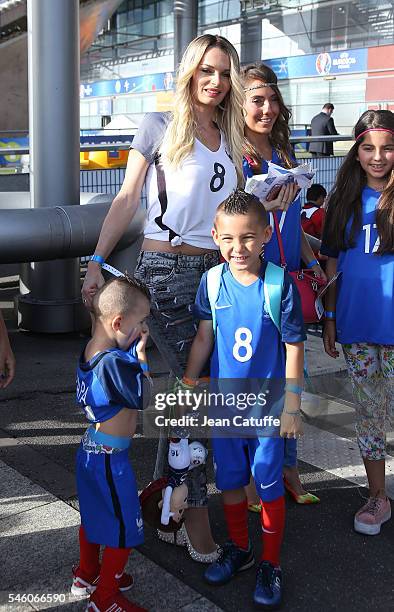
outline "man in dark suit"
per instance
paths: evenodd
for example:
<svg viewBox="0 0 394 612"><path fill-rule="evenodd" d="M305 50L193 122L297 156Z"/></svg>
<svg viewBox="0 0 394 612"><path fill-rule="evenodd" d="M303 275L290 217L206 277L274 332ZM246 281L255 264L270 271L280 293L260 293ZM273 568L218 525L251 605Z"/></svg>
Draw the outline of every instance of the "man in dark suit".
<svg viewBox="0 0 394 612"><path fill-rule="evenodd" d="M334 105L330 103L326 103L319 114L313 117L311 121L311 136L332 135L337 135L338 133L335 127L334 121L331 116L334 110ZM309 152L314 156L328 156L333 155L333 142L311 142L309 148Z"/></svg>

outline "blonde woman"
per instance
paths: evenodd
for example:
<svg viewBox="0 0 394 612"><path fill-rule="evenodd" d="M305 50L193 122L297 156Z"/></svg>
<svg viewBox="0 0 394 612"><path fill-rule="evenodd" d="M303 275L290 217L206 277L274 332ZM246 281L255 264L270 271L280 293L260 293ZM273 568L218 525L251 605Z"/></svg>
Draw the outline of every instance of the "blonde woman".
<svg viewBox="0 0 394 612"><path fill-rule="evenodd" d="M202 273L219 262L218 247L214 244L211 233L216 208L239 185L243 184L242 167L243 122L242 109L244 95L239 79L239 58L232 44L222 37L206 34L193 40L185 51L178 73L173 113L150 113L144 119L132 144L124 182L104 222L93 259L89 264L82 292L88 306L96 290L103 282L100 266L116 245L138 208L142 186L146 186L148 206L144 240L134 275L146 283L152 293L152 305L149 325L152 337L173 374L182 377L196 329L192 314L192 307ZM188 480L189 496L184 530L181 542L187 545L193 559L209 563L217 557L217 548L212 538L208 516L205 466L191 470ZM160 438L155 473L156 478L163 474L167 455L167 439Z"/></svg>

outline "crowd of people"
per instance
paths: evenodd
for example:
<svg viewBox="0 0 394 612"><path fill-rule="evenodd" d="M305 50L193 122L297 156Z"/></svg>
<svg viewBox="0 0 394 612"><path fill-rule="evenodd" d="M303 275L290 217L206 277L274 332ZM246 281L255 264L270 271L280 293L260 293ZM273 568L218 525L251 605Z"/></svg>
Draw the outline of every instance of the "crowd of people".
<svg viewBox="0 0 394 612"><path fill-rule="evenodd" d="M187 507L181 532L158 531L158 537L169 543L185 545L193 560L207 564L203 578L211 585L223 585L256 563L248 535L247 514L250 505L261 513L261 551L252 600L263 609L275 609L281 606L283 585L280 556L285 524L285 487L299 504L319 503L319 498L304 489L297 467L297 438L302 434L301 397L303 388L305 331L300 296L290 273L299 269L301 261L322 283L338 276L328 289L325 305L323 343L328 356L338 357L336 342L341 343L355 397L357 438L369 482L369 500L354 516L355 531L375 536L392 513L385 489L385 437L393 423L394 331L394 114L390 111L365 111L355 126L355 140L339 172L331 194L320 185L311 186L303 209L296 184L284 185L275 199L262 202L244 191L245 178L266 172L269 160L289 169L297 165L289 138L290 113L283 100L274 71L259 62L240 69L238 55L230 41L207 33L190 42L178 69L173 112L148 114L140 125L130 151L124 182L105 220L83 284L81 295L94 320L92 335L78 362L77 400L89 421L77 457L77 483L81 514L79 566L74 569L72 593L89 597L87 610L142 610L122 595L134 582L124 571L130 550L143 542L143 524L135 480L128 458L128 448L136 426L136 411L142 408L143 379L150 376L145 350L148 332L166 361L177 389L195 392L203 376L240 390L256 390L252 382L266 380L271 399L260 413L277 420L278 426L256 427L252 435L211 435L216 484L223 497L223 516L230 541L218 547L209 523L206 464L176 474L176 483L187 483ZM101 267L134 217L144 185L148 197L144 240L133 276L104 282ZM181 430L164 428L159 439L154 478L175 474L168 462L169 440L182 438ZM1 319L0 386L8 384L14 374L14 360ZM322 240L320 252L325 260L324 272L302 229ZM281 265L281 241L286 257L286 270ZM257 503L248 503L250 489ZM212 298L213 273L217 280ZM207 447L207 438L197 438Z"/></svg>

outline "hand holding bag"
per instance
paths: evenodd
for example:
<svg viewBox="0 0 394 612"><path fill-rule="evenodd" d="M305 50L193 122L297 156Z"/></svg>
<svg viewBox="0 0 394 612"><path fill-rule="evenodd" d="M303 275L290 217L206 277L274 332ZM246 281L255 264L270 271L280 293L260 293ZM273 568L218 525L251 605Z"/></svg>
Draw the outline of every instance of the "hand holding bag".
<svg viewBox="0 0 394 612"><path fill-rule="evenodd" d="M326 283L311 270L305 269L289 272L295 282L301 297L302 310L304 321L307 324L319 322L319 317L316 310L315 301L320 290ZM287 265L285 257L281 233L276 213L273 214L275 229L279 247L281 266L286 269Z"/></svg>

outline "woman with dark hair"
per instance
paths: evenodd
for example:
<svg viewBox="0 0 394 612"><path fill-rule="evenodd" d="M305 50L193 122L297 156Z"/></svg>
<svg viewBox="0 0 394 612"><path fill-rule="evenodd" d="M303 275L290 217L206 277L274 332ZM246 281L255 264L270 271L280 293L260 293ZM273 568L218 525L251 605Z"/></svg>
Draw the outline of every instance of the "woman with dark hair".
<svg viewBox="0 0 394 612"><path fill-rule="evenodd" d="M321 252L328 257L327 272L330 279L339 271L340 277L327 291L324 336L324 347L329 356L336 358L339 354L335 346L336 340L341 343L356 402L356 433L369 484L369 499L354 516L354 529L361 534L374 535L380 533L381 525L391 518L391 506L386 494L385 472L386 432L393 430L394 420L394 141L394 114L387 110L369 110L362 115L355 126L355 141L338 173L334 189L329 198Z"/></svg>
<svg viewBox="0 0 394 612"><path fill-rule="evenodd" d="M291 113L284 103L275 74L269 67L261 63L254 63L245 67L241 74L245 92L244 114L245 118L245 133L243 155L243 169L245 177L268 172L268 160L288 169L296 166L294 155L289 139L290 134L289 123ZM301 205L295 184L282 189L277 198L271 202L264 202L264 206L272 215L276 215L281 233L288 271L298 270L301 258L308 268L312 270L319 276L326 278L312 250L302 229L300 217ZM302 504L318 503L320 498L305 491L300 480L297 465L297 440L286 439L284 477L285 486L296 502ZM280 266L280 251L275 229L273 229L273 236L264 249L264 258Z"/></svg>

